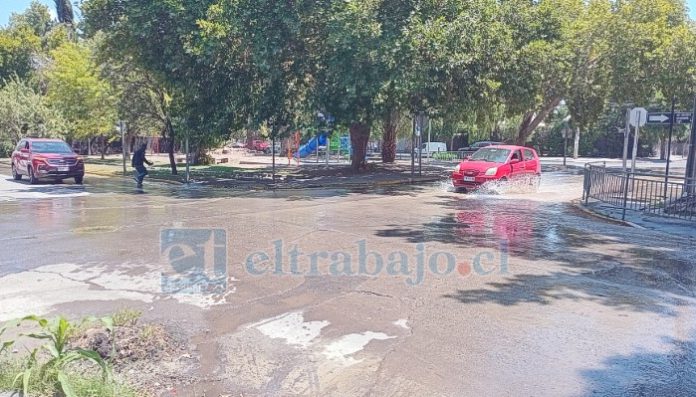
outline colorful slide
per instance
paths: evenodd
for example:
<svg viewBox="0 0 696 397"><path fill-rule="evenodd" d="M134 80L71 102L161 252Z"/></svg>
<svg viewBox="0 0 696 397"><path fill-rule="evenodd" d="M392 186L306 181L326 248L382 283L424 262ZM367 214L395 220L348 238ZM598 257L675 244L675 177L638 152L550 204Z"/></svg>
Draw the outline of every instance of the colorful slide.
<svg viewBox="0 0 696 397"><path fill-rule="evenodd" d="M306 144L301 146L295 156L296 158L299 154L300 159L306 157L316 151L317 146L325 146L327 142L326 135L321 133L320 135L309 140Z"/></svg>

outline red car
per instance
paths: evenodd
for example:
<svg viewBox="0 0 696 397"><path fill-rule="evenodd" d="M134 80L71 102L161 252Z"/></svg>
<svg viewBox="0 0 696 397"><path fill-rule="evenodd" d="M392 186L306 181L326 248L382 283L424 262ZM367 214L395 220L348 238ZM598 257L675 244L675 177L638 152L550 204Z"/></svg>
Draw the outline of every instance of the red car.
<svg viewBox="0 0 696 397"><path fill-rule="evenodd" d="M75 153L63 140L55 139L24 138L20 141L13 152L11 165L13 178L20 181L23 176L27 176L31 184L37 183L40 178L55 180L61 180L69 178L74 178L76 184L82 184L84 175L84 163L82 158Z"/></svg>
<svg viewBox="0 0 696 397"><path fill-rule="evenodd" d="M251 140L247 145L247 149L256 151L265 152L269 151L270 150L270 146L268 142L264 140Z"/></svg>
<svg viewBox="0 0 696 397"><path fill-rule="evenodd" d="M496 145L479 149L469 159L461 161L454 170L451 176L454 187L458 189L473 190L490 181L504 181L519 178L527 178L537 184L540 179L541 173L541 164L535 149L525 147L508 145Z"/></svg>

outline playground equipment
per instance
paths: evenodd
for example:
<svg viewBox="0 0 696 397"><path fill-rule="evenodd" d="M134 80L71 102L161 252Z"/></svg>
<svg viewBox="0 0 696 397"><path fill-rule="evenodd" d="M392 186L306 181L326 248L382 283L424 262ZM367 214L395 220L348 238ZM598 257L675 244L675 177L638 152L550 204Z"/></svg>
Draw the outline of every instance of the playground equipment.
<svg viewBox="0 0 696 397"><path fill-rule="evenodd" d="M326 134L323 133L318 136L312 138L304 145L300 146L298 152L294 154L297 158L298 154L301 159L310 155L316 151L318 146L326 146L327 139Z"/></svg>

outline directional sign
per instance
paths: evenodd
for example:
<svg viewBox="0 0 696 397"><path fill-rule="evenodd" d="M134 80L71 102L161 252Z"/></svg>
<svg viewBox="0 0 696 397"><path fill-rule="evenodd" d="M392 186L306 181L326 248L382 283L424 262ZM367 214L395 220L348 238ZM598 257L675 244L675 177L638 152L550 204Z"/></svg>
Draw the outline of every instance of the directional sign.
<svg viewBox="0 0 696 397"><path fill-rule="evenodd" d="M691 124L692 122L693 116L692 112L676 112L674 113L675 119L675 123L678 124Z"/></svg>
<svg viewBox="0 0 696 397"><path fill-rule="evenodd" d="M654 125L668 125L673 115L675 124L691 124L692 122L693 114L690 112L674 112L674 114L667 112L657 112L655 113L648 113L647 118L647 123Z"/></svg>
<svg viewBox="0 0 696 397"><path fill-rule="evenodd" d="M669 121L671 117L671 113L667 112L665 113L649 113L647 117L647 122L650 124L669 124Z"/></svg>

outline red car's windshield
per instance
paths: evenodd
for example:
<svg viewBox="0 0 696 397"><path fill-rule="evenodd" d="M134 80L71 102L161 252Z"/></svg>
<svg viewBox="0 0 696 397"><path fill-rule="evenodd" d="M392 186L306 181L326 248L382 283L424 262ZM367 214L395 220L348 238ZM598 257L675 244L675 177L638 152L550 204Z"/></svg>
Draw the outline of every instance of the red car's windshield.
<svg viewBox="0 0 696 397"><path fill-rule="evenodd" d="M49 141L45 142L32 142L32 151L40 153L55 153L59 154L62 153L67 154L72 153L71 149L66 143L62 142L54 142Z"/></svg>
<svg viewBox="0 0 696 397"><path fill-rule="evenodd" d="M475 153L471 156L470 160L477 161L482 161L500 163L505 163L510 152L511 151L507 149L493 148L482 148Z"/></svg>

